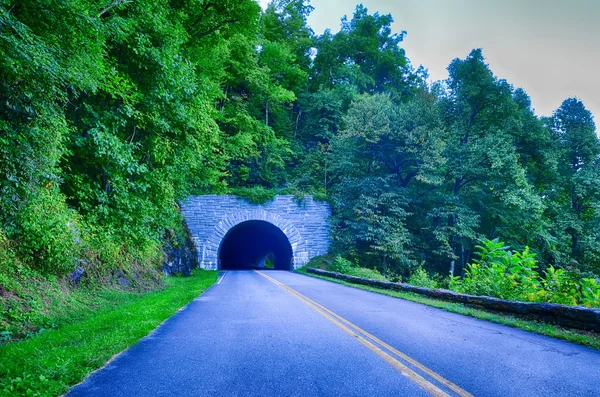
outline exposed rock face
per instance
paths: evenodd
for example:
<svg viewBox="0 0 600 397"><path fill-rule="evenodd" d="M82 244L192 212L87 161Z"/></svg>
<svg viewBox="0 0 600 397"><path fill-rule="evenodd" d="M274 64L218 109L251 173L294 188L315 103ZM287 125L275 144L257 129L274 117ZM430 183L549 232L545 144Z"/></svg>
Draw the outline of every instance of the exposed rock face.
<svg viewBox="0 0 600 397"><path fill-rule="evenodd" d="M369 286L382 289L405 291L428 296L439 299L473 305L496 311L526 316L534 319L556 324L567 327L600 332L600 309L593 309L576 306L569 306L557 304L508 301L491 297L469 295L441 289L431 289L404 284L363 278L308 267L307 272L315 274L338 279L351 283Z"/></svg>
<svg viewBox="0 0 600 397"><path fill-rule="evenodd" d="M118 278L118 283L119 283L121 287L126 288L130 286L131 284L126 278L122 277Z"/></svg>
<svg viewBox="0 0 600 397"><path fill-rule="evenodd" d="M78 283L85 271L83 267L81 266L77 266L77 267L70 275L71 282Z"/></svg>
<svg viewBox="0 0 600 397"><path fill-rule="evenodd" d="M77 266L74 271L70 273L70 279L74 284L78 284L80 280L83 276L85 273L85 268L89 266L89 263L84 260L80 259L78 260L77 261Z"/></svg>
<svg viewBox="0 0 600 397"><path fill-rule="evenodd" d="M189 235L189 232L186 230L185 236L174 239L170 239L167 243L164 249L165 255L165 260L163 264L162 270L165 275L176 274L181 274L188 277L191 273L191 270L198 267L197 257L195 248Z"/></svg>

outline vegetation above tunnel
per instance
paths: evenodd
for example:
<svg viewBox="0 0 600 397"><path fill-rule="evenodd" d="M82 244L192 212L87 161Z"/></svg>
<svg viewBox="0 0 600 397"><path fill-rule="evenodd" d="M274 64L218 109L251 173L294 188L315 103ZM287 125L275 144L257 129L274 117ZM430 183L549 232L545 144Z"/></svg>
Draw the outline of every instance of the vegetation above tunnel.
<svg viewBox="0 0 600 397"><path fill-rule="evenodd" d="M308 192L333 202L335 249L354 261L390 277L405 277L420 264L430 272L464 274L478 240L497 237L521 253L529 245L543 271L551 265L583 279L600 275L600 145L592 115L578 99L568 98L550 118L537 118L526 93L493 74L479 48L450 62L448 80L428 85L424 68L414 69L401 46L405 34L392 32L392 16L369 12L363 5L342 22L340 32L315 35L306 22L312 7L304 0L274 0L264 12L253 0L191 1L115 1L103 6L92 0L0 1L0 130L0 284L2 327L22 320L19 315L34 308L22 284L37 277L53 282L81 266L86 272L81 282L93 286L114 280L117 272L156 279L165 239L179 240L184 230L176 201L194 192L241 192L262 202L281 189L299 196Z"/></svg>

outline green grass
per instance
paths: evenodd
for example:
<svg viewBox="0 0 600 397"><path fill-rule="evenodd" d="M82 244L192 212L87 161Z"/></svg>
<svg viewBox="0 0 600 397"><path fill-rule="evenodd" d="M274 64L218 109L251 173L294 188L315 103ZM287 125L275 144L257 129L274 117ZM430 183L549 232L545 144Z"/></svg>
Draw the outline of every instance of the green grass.
<svg viewBox="0 0 600 397"><path fill-rule="evenodd" d="M170 277L166 279L166 289L157 292L136 293L121 291L104 291L99 293L96 309L86 312L81 318L59 328L47 330L37 336L21 341L8 343L0 347L0 396L57 396L66 392L69 387L80 382L92 371L101 367L116 354L134 344L213 284L217 279L217 272L209 272L197 269L190 278Z"/></svg>
<svg viewBox="0 0 600 397"><path fill-rule="evenodd" d="M309 276L368 291L399 298L456 313L532 332L548 336L600 350L600 335L595 333L562 328L546 323L524 319L508 315L491 312L467 306L463 304L439 300L409 292L380 289L351 283L329 277L308 273L305 268L296 270L300 273Z"/></svg>
<svg viewBox="0 0 600 397"><path fill-rule="evenodd" d="M379 271L359 266L347 260L341 259L341 264L336 264L336 262L340 262L340 257L332 254L326 254L312 258L309 264L304 267L310 267L317 268L328 271L332 271L358 277L386 281L390 281L385 277Z"/></svg>
<svg viewBox="0 0 600 397"><path fill-rule="evenodd" d="M344 273L353 276L362 278L366 278L385 281L390 281L380 273L377 270L355 266L348 269L348 271Z"/></svg>

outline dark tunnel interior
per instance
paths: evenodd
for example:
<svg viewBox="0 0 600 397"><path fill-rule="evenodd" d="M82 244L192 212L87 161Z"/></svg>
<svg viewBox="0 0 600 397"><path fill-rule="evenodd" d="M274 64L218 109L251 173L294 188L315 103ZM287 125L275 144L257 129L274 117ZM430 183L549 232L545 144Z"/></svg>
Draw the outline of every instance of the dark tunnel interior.
<svg viewBox="0 0 600 397"><path fill-rule="evenodd" d="M271 254L274 259L274 268L280 270L291 270L292 266L292 248L286 236L279 228L268 222L253 220L240 223L231 229L224 237L219 252L220 269L235 270L259 268L262 264L267 256Z"/></svg>

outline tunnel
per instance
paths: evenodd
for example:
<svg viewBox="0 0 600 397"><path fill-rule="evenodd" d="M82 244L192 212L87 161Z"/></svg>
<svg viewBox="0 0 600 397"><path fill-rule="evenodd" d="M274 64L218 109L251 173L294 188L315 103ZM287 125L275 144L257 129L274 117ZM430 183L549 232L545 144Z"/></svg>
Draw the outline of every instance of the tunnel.
<svg viewBox="0 0 600 397"><path fill-rule="evenodd" d="M281 270L291 270L293 254L291 246L286 235L279 228L268 222L258 220L244 221L230 229L223 239L221 243L218 255L219 263L219 268L225 270L238 270L260 268L264 267L264 263L267 258L272 259L274 269Z"/></svg>

